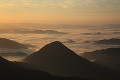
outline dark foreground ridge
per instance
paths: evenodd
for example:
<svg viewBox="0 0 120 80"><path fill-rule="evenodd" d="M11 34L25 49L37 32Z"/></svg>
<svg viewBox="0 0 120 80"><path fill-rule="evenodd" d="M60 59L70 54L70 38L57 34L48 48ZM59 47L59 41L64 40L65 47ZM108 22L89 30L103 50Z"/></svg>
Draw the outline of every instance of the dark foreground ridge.
<svg viewBox="0 0 120 80"><path fill-rule="evenodd" d="M58 41L56 41L46 45L38 51L30 55L24 59L24 63L25 62L39 69L40 70L56 75L61 76L76 76L78 77L91 79L98 80L106 80L110 79L113 80L117 78L117 73L112 72L112 71L107 69L103 67L93 63L82 57L77 55L77 54L65 46L60 42Z"/></svg>
<svg viewBox="0 0 120 80"><path fill-rule="evenodd" d="M5 59L1 57L0 58L0 79L3 80L84 80L86 79L82 79L73 77L59 77L51 75L47 73L41 71L35 70L24 68L20 66L13 62L8 61Z"/></svg>

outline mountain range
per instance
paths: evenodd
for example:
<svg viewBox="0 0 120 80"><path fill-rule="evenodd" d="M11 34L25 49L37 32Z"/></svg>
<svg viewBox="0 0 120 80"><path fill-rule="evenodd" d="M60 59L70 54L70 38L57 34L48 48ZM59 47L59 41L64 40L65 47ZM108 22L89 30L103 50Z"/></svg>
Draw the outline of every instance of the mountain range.
<svg viewBox="0 0 120 80"><path fill-rule="evenodd" d="M35 67L40 70L45 71L43 72L47 72L54 75L68 77L74 76L84 78L95 80L114 80L118 78L118 73L108 69L104 67L89 61L89 60L86 59L78 55L74 52L68 48L60 42L58 41L56 41L46 45L38 51L30 55L24 59L24 62L29 64Z"/></svg>
<svg viewBox="0 0 120 80"><path fill-rule="evenodd" d="M87 79L82 79L75 77L60 77L54 76L50 74L40 71L39 70L26 68L17 64L17 62L11 62L1 57L0 58L0 79L3 80L85 80ZM25 65L30 66L28 64Z"/></svg>
<svg viewBox="0 0 120 80"><path fill-rule="evenodd" d="M34 46L29 44L25 44L19 43L15 41L8 39L4 38L0 38L0 48L11 49L26 49L31 48L36 46Z"/></svg>
<svg viewBox="0 0 120 80"><path fill-rule="evenodd" d="M113 69L118 70L120 71L120 48L107 48L109 49L97 50L95 51L82 53L81 56L82 56L87 59L93 61L95 63L106 66Z"/></svg>

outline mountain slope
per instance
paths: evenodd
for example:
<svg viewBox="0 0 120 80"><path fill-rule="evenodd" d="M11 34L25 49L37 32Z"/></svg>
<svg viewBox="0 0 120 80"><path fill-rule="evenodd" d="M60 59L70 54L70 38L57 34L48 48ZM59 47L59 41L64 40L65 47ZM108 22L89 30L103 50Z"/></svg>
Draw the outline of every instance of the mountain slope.
<svg viewBox="0 0 120 80"><path fill-rule="evenodd" d="M0 38L0 48L11 49L25 49L32 48L36 47L36 46L28 44L23 44L9 39L4 38Z"/></svg>
<svg viewBox="0 0 120 80"><path fill-rule="evenodd" d="M89 60L94 60L94 62L108 67L115 69L120 71L120 48L107 48L109 49L98 50L90 52L86 52L81 55L82 56Z"/></svg>
<svg viewBox="0 0 120 80"><path fill-rule="evenodd" d="M87 60L82 57L79 56L75 53L69 49L60 42L58 41L56 41L51 43L47 45L46 45L38 51L30 55L24 59L24 63L25 62L41 70L55 75L64 76L76 76L84 78L100 80L103 80L109 76L105 75L108 71L109 70L106 70L91 62Z"/></svg>
<svg viewBox="0 0 120 80"><path fill-rule="evenodd" d="M29 69L24 68L18 65L13 62L8 61L5 59L1 57L0 58L0 79L5 80L39 80L37 79L42 80L84 80L86 79L81 79L73 77L69 78L65 77L57 77L41 71Z"/></svg>

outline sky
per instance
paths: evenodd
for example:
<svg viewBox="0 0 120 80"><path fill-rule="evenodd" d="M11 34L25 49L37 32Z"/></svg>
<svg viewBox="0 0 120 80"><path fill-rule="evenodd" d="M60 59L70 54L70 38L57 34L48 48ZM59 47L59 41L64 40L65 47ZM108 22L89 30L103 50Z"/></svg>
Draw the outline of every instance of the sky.
<svg viewBox="0 0 120 80"><path fill-rule="evenodd" d="M0 23L8 23L25 22L39 23L48 24L116 24L120 23L120 0L0 0Z"/></svg>

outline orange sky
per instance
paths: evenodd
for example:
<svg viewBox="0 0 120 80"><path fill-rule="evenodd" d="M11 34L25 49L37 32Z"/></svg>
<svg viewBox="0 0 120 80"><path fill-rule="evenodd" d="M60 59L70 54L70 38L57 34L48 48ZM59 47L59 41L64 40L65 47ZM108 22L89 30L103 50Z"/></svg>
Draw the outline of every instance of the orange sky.
<svg viewBox="0 0 120 80"><path fill-rule="evenodd" d="M120 0L2 0L4 1L0 1L0 23L8 23L25 22L33 22L37 23L54 24L106 24L116 23L114 24L120 23Z"/></svg>

